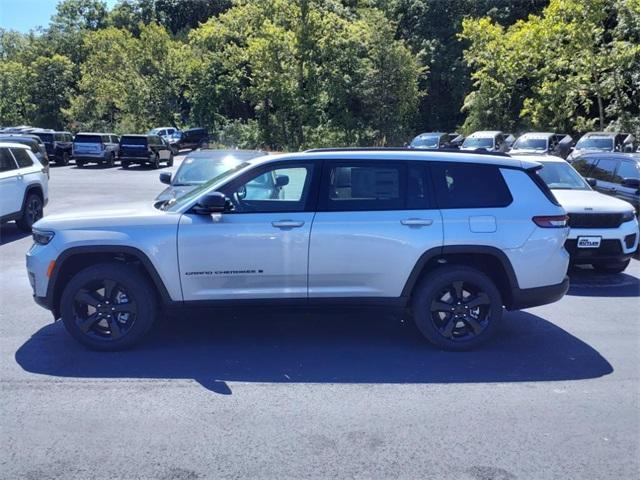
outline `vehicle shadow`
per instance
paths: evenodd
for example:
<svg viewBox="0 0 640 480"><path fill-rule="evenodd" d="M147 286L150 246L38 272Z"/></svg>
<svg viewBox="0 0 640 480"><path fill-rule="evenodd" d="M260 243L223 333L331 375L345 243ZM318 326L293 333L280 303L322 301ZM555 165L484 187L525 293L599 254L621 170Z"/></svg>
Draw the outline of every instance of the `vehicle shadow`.
<svg viewBox="0 0 640 480"><path fill-rule="evenodd" d="M574 268L569 271L570 281L570 288L567 295L577 296L600 297L640 297L640 279L632 275L625 273L612 274L600 273L588 268Z"/></svg>
<svg viewBox="0 0 640 480"><path fill-rule="evenodd" d="M31 235L31 232L25 232L19 229L15 223L11 222L0 226L0 246L19 240Z"/></svg>
<svg viewBox="0 0 640 480"><path fill-rule="evenodd" d="M33 373L65 377L100 378L194 379L207 389L222 394L231 394L227 381L257 382L330 383L464 383L575 380L600 377L612 372L613 368L595 349L550 322L526 312L506 312L503 328L494 340L478 350L458 353L435 350L423 339L412 322L381 314L335 315L290 312L249 316L215 315L177 318L156 328L146 342L132 350L113 353L89 351L72 340L59 322L46 326L34 334L15 354L16 361L25 370Z"/></svg>
<svg viewBox="0 0 640 480"><path fill-rule="evenodd" d="M156 169L154 168L150 165L132 165L127 168L120 166L119 165L119 169L125 171L144 171L155 170L160 171L167 168L172 168L164 163L163 163Z"/></svg>

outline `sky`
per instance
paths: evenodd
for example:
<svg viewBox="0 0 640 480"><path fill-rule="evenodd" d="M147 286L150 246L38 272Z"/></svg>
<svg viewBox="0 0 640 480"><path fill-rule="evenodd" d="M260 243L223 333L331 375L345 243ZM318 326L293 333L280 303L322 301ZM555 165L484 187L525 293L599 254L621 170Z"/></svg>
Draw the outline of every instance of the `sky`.
<svg viewBox="0 0 640 480"><path fill-rule="evenodd" d="M0 27L19 31L25 33L39 26L47 26L51 16L55 13L57 4L59 0L0 0ZM110 8L118 1L116 0L105 0L106 5Z"/></svg>

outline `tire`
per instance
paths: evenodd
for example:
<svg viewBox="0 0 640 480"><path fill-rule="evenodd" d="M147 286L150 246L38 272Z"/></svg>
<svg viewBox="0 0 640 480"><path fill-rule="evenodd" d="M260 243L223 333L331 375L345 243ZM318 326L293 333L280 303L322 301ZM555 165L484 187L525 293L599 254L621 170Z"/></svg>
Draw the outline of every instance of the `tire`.
<svg viewBox="0 0 640 480"><path fill-rule="evenodd" d="M130 165L130 163L126 161L121 161L121 165L123 169L128 169Z"/></svg>
<svg viewBox="0 0 640 480"><path fill-rule="evenodd" d="M169 167L172 167L174 163L174 157L173 153L171 153L169 158L167 162L167 166Z"/></svg>
<svg viewBox="0 0 640 480"><path fill-rule="evenodd" d="M77 168L83 168L85 164L84 163L83 161L76 160L76 164Z"/></svg>
<svg viewBox="0 0 640 480"><path fill-rule="evenodd" d="M70 165L69 164L69 156L68 152L63 152L61 159L61 165L66 166Z"/></svg>
<svg viewBox="0 0 640 480"><path fill-rule="evenodd" d="M412 309L414 320L419 330L429 341L440 349L458 351L473 349L490 339L499 328L502 319L503 305L500 293L490 278L476 269L463 266L448 266L439 268L426 276L415 289L412 300Z"/></svg>
<svg viewBox="0 0 640 480"><path fill-rule="evenodd" d="M60 307L63 324L71 336L90 349L104 351L116 351L132 347L144 337L153 325L156 315L156 298L154 290L145 276L134 266L115 262L97 264L87 267L73 276L64 289L61 298Z"/></svg>
<svg viewBox="0 0 640 480"><path fill-rule="evenodd" d="M630 258L625 261L605 264L594 264L592 265L596 271L603 273L610 273L612 274L621 273L627 268L630 263Z"/></svg>
<svg viewBox="0 0 640 480"><path fill-rule="evenodd" d="M106 162L108 167L113 168L115 165L115 155L116 154L112 153L111 154Z"/></svg>
<svg viewBox="0 0 640 480"><path fill-rule="evenodd" d="M159 169L160 167L160 161L159 154L156 153L154 158L151 164L153 169Z"/></svg>
<svg viewBox="0 0 640 480"><path fill-rule="evenodd" d="M44 207L42 197L36 193L29 193L24 202L20 218L16 220L17 227L25 232L30 232L34 223L38 220L43 217L43 209Z"/></svg>

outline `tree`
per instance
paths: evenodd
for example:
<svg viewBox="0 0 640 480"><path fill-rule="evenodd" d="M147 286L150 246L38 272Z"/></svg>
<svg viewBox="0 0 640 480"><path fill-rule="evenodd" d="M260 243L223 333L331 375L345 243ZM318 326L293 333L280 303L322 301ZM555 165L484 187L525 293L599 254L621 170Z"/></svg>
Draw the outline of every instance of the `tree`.
<svg viewBox="0 0 640 480"><path fill-rule="evenodd" d="M39 57L30 65L31 77L28 90L29 90L30 100L35 106L32 116L32 122L36 125L44 125L50 128L62 129L67 125L62 111L69 106L70 89L73 81L73 63L66 57L56 54L51 57Z"/></svg>

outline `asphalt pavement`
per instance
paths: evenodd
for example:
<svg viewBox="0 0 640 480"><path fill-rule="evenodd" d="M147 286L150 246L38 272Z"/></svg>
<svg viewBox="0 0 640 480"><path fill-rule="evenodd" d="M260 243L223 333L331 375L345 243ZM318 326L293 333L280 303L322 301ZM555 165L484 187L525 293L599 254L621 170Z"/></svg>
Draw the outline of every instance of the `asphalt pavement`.
<svg viewBox="0 0 640 480"><path fill-rule="evenodd" d="M623 275L600 275L585 269L571 271L572 286L568 295L557 304L506 314L504 328L490 344L475 352L453 353L437 351L424 341L411 322L374 311L199 313L161 321L144 344L134 350L115 353L90 352L73 341L47 311L33 303L23 258L32 241L9 223L0 229L0 478L48 479L351 478L376 479L382 478L484 480L541 479L638 479L640 460L640 262L635 259ZM154 198L163 188L156 171L144 168L77 168L73 166L51 168L49 214Z"/></svg>

